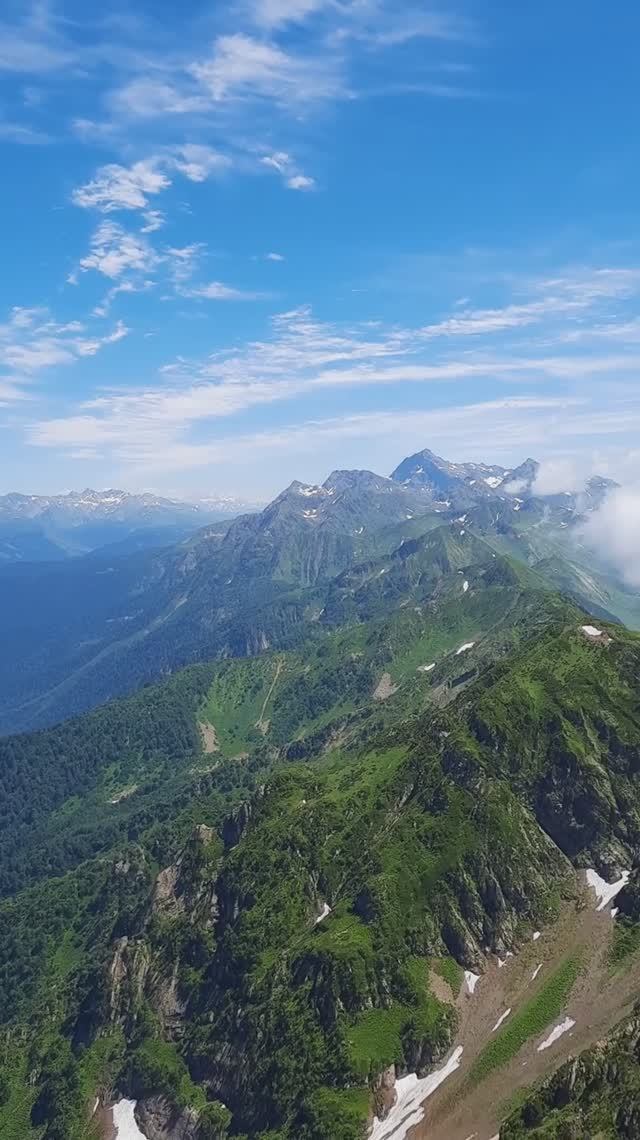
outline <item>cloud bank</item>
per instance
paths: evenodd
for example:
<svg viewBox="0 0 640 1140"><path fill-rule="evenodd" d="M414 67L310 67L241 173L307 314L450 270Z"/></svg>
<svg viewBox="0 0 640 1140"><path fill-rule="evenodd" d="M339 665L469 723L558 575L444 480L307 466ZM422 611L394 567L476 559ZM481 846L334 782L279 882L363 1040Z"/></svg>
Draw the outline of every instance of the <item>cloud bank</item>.
<svg viewBox="0 0 640 1140"><path fill-rule="evenodd" d="M632 487L614 490L599 509L590 516L582 531L582 540L593 549L607 562L622 575L625 581L631 586L640 587L640 483Z"/></svg>

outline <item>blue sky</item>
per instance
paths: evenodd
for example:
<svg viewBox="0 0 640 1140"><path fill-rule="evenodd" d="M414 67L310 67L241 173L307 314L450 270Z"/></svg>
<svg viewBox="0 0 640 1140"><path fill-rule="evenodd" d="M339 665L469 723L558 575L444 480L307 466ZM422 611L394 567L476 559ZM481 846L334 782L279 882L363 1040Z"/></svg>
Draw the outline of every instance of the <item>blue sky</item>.
<svg viewBox="0 0 640 1140"><path fill-rule="evenodd" d="M115 485L188 495L227 493L265 499L295 477L317 481L338 465L390 470L405 454L427 445L447 456L512 462L534 453L565 480L597 468L632 481L638 478L640 451L640 216L638 131L640 8L630 0L609 7L591 0L517 4L503 0L454 0L437 6L369 0L240 0L236 3L86 4L73 0L5 1L0 18L0 227L4 265L0 285L0 490L38 492Z"/></svg>

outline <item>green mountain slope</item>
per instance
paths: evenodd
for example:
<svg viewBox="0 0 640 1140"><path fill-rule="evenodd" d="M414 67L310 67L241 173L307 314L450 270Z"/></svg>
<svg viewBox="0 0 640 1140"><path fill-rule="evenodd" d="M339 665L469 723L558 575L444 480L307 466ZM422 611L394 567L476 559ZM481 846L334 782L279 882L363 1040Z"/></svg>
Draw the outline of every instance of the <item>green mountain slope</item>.
<svg viewBox="0 0 640 1140"><path fill-rule="evenodd" d="M575 889L571 866L594 866L607 878L632 862L638 843L640 800L636 775L640 761L640 638L613 625L590 637L583 615L538 586L536 574L489 554L468 577L459 574L460 547L435 535L439 572L420 546L378 578L398 603L380 615L378 586L367 569L336 587L354 601L353 622L309 642L304 651L196 667L160 685L55 729L2 742L6 845L0 855L5 900L0 906L0 1019L8 1046L0 1099L0 1133L12 1140L85 1140L93 1097L126 1093L165 1120L179 1118L195 1137L237 1135L274 1140L354 1140L365 1135L368 1112L385 1104L384 1072L428 1071L454 1040L458 1017L441 992L439 970L455 982L461 967L479 972L487 954L514 951L556 916ZM403 607L402 590L423 580L428 603ZM474 649L456 652L472 621L479 632ZM438 659L432 673L417 671L426 648ZM390 675L381 700L381 673Z"/></svg>

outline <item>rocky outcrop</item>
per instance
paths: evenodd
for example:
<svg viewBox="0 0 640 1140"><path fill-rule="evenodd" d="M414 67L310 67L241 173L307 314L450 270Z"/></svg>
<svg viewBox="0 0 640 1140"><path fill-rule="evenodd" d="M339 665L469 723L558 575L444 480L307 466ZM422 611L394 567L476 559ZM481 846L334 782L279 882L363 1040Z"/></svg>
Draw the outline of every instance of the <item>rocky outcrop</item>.
<svg viewBox="0 0 640 1140"><path fill-rule="evenodd" d="M253 798L242 802L225 820L222 827L222 838L226 847L233 847L237 845L245 834L253 818L256 802L263 798L265 793L265 788L263 784L257 790Z"/></svg>
<svg viewBox="0 0 640 1140"><path fill-rule="evenodd" d="M193 1108L178 1109L167 1099L161 1096L147 1097L136 1105L135 1116L147 1140L199 1140L199 1113Z"/></svg>
<svg viewBox="0 0 640 1140"><path fill-rule="evenodd" d="M162 870L156 878L152 898L152 912L169 919L175 919L185 916L191 924L201 925L203 929L210 930L215 926L219 911L216 889L216 865L210 866L210 857L216 838L215 831L203 824L195 828L190 838L175 863Z"/></svg>
<svg viewBox="0 0 640 1140"><path fill-rule="evenodd" d="M375 1079L373 1083L373 1110L376 1117L380 1120L385 1120L396 1102L397 1096L395 1089L396 1077L395 1066L391 1065L383 1070Z"/></svg>
<svg viewBox="0 0 640 1140"><path fill-rule="evenodd" d="M108 1001L111 1024L130 1026L135 1019L144 995L150 964L150 955L148 945L143 940L131 941L126 936L117 940L108 969Z"/></svg>
<svg viewBox="0 0 640 1140"><path fill-rule="evenodd" d="M640 1005L631 1017L607 1039L563 1065L553 1076L543 1083L501 1127L499 1140L538 1140L553 1135L568 1140L593 1140L604 1135L603 1124L608 1123L606 1134L626 1140L636 1140L640 1133Z"/></svg>

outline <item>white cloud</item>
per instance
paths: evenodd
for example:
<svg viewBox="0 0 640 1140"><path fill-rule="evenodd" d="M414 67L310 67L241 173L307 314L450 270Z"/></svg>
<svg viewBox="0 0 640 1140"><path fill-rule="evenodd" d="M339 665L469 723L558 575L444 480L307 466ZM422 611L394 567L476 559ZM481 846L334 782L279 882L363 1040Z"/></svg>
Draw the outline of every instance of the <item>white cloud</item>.
<svg viewBox="0 0 640 1140"><path fill-rule="evenodd" d="M85 271L93 270L112 280L117 280L126 273L133 273L147 275L153 272L160 263L160 257L144 237L125 230L120 224L110 221L104 221L98 227L91 240L90 254L80 260L80 270Z"/></svg>
<svg viewBox="0 0 640 1140"><path fill-rule="evenodd" d="M540 399L522 398L448 407L431 412L419 407L394 411L366 413L293 423L273 430L208 438L200 442L192 441L177 421L178 405L148 402L133 408L125 402L118 410L118 417L99 418L88 407L84 414L34 425L30 441L37 446L71 449L92 447L115 462L161 476L163 472L179 471L232 463L241 465L274 455L302 456L307 463L311 454L317 463L326 449L336 444L341 455L346 441L366 441L377 461L370 463L375 469L390 465L382 462L381 447L390 450L390 461L434 438L457 454L485 459L486 437L491 436L493 454L513 454L531 442L542 442L550 414L567 411L567 402L557 398Z"/></svg>
<svg viewBox="0 0 640 1140"><path fill-rule="evenodd" d="M279 172L285 174L293 166L293 161L287 152L277 152L275 153L263 156L260 160L262 164Z"/></svg>
<svg viewBox="0 0 640 1140"><path fill-rule="evenodd" d="M199 91L193 80L185 90L185 77L179 74L174 81L156 78L150 75L141 75L129 81L110 95L108 101L109 108L118 116L124 116L129 119L153 119L169 115L186 116L204 113L209 109L210 101L207 95Z"/></svg>
<svg viewBox="0 0 640 1140"><path fill-rule="evenodd" d="M270 252L265 255L265 259L269 261L276 262L281 262L285 261L285 257L281 254L276 252Z"/></svg>
<svg viewBox="0 0 640 1140"><path fill-rule="evenodd" d="M544 374L554 374L554 359L504 358L494 356L481 360L461 356L438 361L417 358L425 350L421 330L389 329L373 325L339 326L317 322L307 308L283 313L274 319L272 339L252 343L240 352L223 352L193 363L182 359L162 368L162 383L135 391L115 392L86 403L77 416L36 426L33 437L38 443L52 446L72 433L74 445L95 445L98 439L113 448L122 437L130 454L138 444L145 454L148 440L168 437L184 441L193 425L234 415L250 408L334 388L370 388L382 385L448 383L522 373L532 381ZM242 292L220 282L192 286L188 280L199 251L188 248L174 253L179 272L184 260L185 272L177 287L180 294L220 300L248 299ZM581 409L585 403L580 397L538 396L500 401L494 406L521 414L532 409ZM563 434L569 421L574 432L584 413L563 416Z"/></svg>
<svg viewBox="0 0 640 1140"><path fill-rule="evenodd" d="M583 488L588 474L583 463L579 462L575 457L561 457L549 458L541 463L534 484L534 492L542 496L560 494L566 491L571 491L575 492Z"/></svg>
<svg viewBox="0 0 640 1140"><path fill-rule="evenodd" d="M286 186L291 189L296 190L309 190L315 188L315 180L311 177L300 174L292 176L286 180Z"/></svg>
<svg viewBox="0 0 640 1140"><path fill-rule="evenodd" d="M570 472L556 457L595 448L597 440L626 441L640 429L640 356L636 342L620 339L593 352L558 350L558 332L574 319L599 322L612 304L619 311L635 287L629 274L585 275L552 284L548 293L531 283L533 295L499 308L468 308L434 324L392 328L380 322L330 323L319 321L306 306L274 316L270 336L195 360L178 358L137 389L111 390L74 408L68 417L58 417L32 425L30 439L42 447L96 448L106 457L126 464L153 462L153 454L181 456L186 464L202 462L211 447L226 447L216 437L216 422L268 404L298 401L340 388L345 417L308 430L324 439L348 432L364 440L383 421L379 416L348 414L347 391L402 386L401 404L409 404L408 384L426 401L419 389L431 384L456 386L460 395L443 414L429 413L428 424L454 445L465 437L468 453L483 454L489 437L492 451L542 453L554 461L541 471L545 491L567 488ZM177 296L224 302L254 299L259 295L220 280L197 280L205 249L198 243L180 247L140 252L135 243L132 255L124 237L145 241L104 220L95 244L96 268L115 282L98 311L106 312L113 294L150 286L149 265L158 270ZM482 403L468 400L473 383L480 392L497 381L528 394ZM282 175L292 161L288 152L273 151L264 165ZM427 413L417 408L410 415L425 418ZM541 325L534 338L531 326ZM514 336L523 327L527 335ZM610 398L615 383L616 401ZM508 342L502 332L512 332Z"/></svg>
<svg viewBox="0 0 640 1140"><path fill-rule="evenodd" d="M151 286L152 282L138 282L124 281L110 288L105 295L102 301L97 304L93 310L93 316L103 317L107 316L110 310L112 303L119 294L131 293L143 291Z"/></svg>
<svg viewBox="0 0 640 1140"><path fill-rule="evenodd" d="M94 356L103 346L115 343L123 339L128 335L129 331L127 327L122 321L118 321L113 331L101 337L95 337L91 339L84 339L78 338L75 343L75 350L79 356Z"/></svg>
<svg viewBox="0 0 640 1140"><path fill-rule="evenodd" d="M280 151L264 155L260 159L261 165L280 174L283 178L285 186L294 190L312 190L316 184L313 178L304 174L298 170L295 160L287 152Z"/></svg>
<svg viewBox="0 0 640 1140"><path fill-rule="evenodd" d="M241 290L218 281L213 281L208 283L182 288L181 295L191 297L204 299L229 301L238 300L245 301L257 299L261 297L260 293Z"/></svg>
<svg viewBox="0 0 640 1140"><path fill-rule="evenodd" d="M609 494L601 507L590 515L582 530L582 540L596 551L603 560L615 568L626 580L632 586L640 587L640 485L633 487L616 489Z"/></svg>
<svg viewBox="0 0 640 1140"><path fill-rule="evenodd" d="M146 224L141 233L154 232L164 224L164 215L158 210L149 208L149 198L169 189L173 182L167 171L177 171L192 182L203 182L213 173L219 173L229 168L232 160L209 146L193 144L184 144L165 154L154 155L125 167L119 164L108 164L99 168L94 178L72 192L72 203L83 208L91 208L107 214L122 210L135 210L144 211L143 216Z"/></svg>
<svg viewBox="0 0 640 1140"><path fill-rule="evenodd" d="M238 32L234 34L219 36L215 42L209 58L190 65L189 72L208 93L213 103L254 100L268 100L284 106L336 98L345 93L338 59L334 56L317 57L306 55L294 55L276 44Z"/></svg>
<svg viewBox="0 0 640 1140"><path fill-rule="evenodd" d="M155 232L163 227L166 222L166 218L162 211L156 210L146 210L143 214L143 220L145 224L142 226L140 232L143 234Z"/></svg>
<svg viewBox="0 0 640 1140"><path fill-rule="evenodd" d="M232 165L231 158L208 146L197 144L186 144L175 149L173 161L174 167L192 182L203 182L213 173L220 173L225 171Z"/></svg>
<svg viewBox="0 0 640 1140"><path fill-rule="evenodd" d="M0 377L0 407L6 407L20 401L28 399L29 395L24 386L25 382L23 377L15 379L10 376L5 375Z"/></svg>
<svg viewBox="0 0 640 1140"><path fill-rule="evenodd" d="M536 294L545 293L545 297L532 299L522 303L511 303L501 308L483 309L467 308L446 320L424 327L423 334L427 337L450 337L483 335L525 327L542 321L572 317L580 318L597 304L611 300L628 299L636 294L640 288L640 271L633 269L584 270L559 278L545 279L528 284ZM566 327L559 338L567 342L572 339L581 339L589 335L606 335L606 326L599 328L581 328L574 334L567 333ZM626 326L617 326L619 338L624 339L629 328L628 322Z"/></svg>
<svg viewBox="0 0 640 1140"><path fill-rule="evenodd" d="M0 325L0 369L6 369L11 373L0 378L4 402L21 397L25 384L30 384L39 373L57 366L68 365L83 357L94 355L104 347L122 339L130 330L120 321L112 331L98 335L91 335L84 325L77 321L63 323L55 321L46 309L37 308L29 309L15 307L10 313L6 322Z"/></svg>
<svg viewBox="0 0 640 1140"><path fill-rule="evenodd" d="M23 145L45 145L51 142L51 137L39 130L29 125L10 121L0 118L0 140Z"/></svg>
<svg viewBox="0 0 640 1140"><path fill-rule="evenodd" d="M147 208L149 201L149 196L158 194L170 185L170 181L164 173L158 169L158 158L152 158L137 162L128 168L115 164L108 164L99 169L94 179L73 191L72 198L75 205L85 208L94 208L106 213L118 210L135 210Z"/></svg>
<svg viewBox="0 0 640 1140"><path fill-rule="evenodd" d="M5 19L0 22L0 71L19 74L48 75L69 67L75 61L76 55L73 49L57 32L50 18L49 4L33 0L19 4L20 20L11 24L9 18L9 8L5 5Z"/></svg>
<svg viewBox="0 0 640 1140"><path fill-rule="evenodd" d="M255 300L263 294L245 290L220 281L194 282L193 279L205 249L200 242L181 247L166 247L158 251L148 241L145 235L160 227L161 215L157 223L152 211L152 216L138 234L125 230L120 224L110 221L102 221L92 237L90 253L79 262L79 272L95 271L116 283L94 309L94 315L105 317L118 294L148 291L155 283L152 274L160 275L160 282L167 280L174 294L183 297L207 300L242 301ZM71 283L77 284L77 273L71 276Z"/></svg>
<svg viewBox="0 0 640 1140"><path fill-rule="evenodd" d="M169 247L165 253L165 259L168 263L170 277L177 291L181 293L182 289L193 276L205 249L203 243L193 243L183 247Z"/></svg>
<svg viewBox="0 0 640 1140"><path fill-rule="evenodd" d="M415 39L428 39L448 41L459 41L466 38L470 31L469 25L452 12L430 11L404 4L399 6L390 5L381 0L365 0L342 6L341 13L343 19L336 34L339 39L351 38L379 48L394 48Z"/></svg>
<svg viewBox="0 0 640 1140"><path fill-rule="evenodd" d="M301 23L309 16L327 6L327 0L256 0L251 6L251 13L255 23L264 28L273 29L291 23Z"/></svg>

